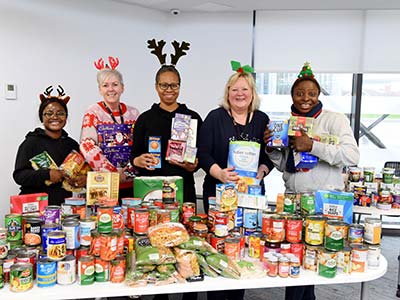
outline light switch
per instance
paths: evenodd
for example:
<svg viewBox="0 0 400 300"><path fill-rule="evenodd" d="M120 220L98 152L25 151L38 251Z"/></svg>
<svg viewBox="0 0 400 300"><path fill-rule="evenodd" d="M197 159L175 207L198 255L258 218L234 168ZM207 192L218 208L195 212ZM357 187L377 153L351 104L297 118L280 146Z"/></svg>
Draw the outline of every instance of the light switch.
<svg viewBox="0 0 400 300"><path fill-rule="evenodd" d="M16 86L15 84L7 83L9 84L5 84L5 99L10 100L15 100L17 99L17 95Z"/></svg>

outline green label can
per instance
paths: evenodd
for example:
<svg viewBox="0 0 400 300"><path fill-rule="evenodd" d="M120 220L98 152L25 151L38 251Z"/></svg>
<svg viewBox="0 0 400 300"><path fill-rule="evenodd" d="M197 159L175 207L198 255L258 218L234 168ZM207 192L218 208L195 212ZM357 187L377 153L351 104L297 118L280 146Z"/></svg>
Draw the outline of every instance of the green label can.
<svg viewBox="0 0 400 300"><path fill-rule="evenodd" d="M10 241L18 241L22 240L22 215L20 214L9 214L5 215L5 226L7 230L7 240Z"/></svg>
<svg viewBox="0 0 400 300"><path fill-rule="evenodd" d="M296 193L285 193L284 196L284 207L283 211L286 212L291 213L295 213L296 211Z"/></svg>
<svg viewBox="0 0 400 300"><path fill-rule="evenodd" d="M337 254L336 252L332 252L324 249L321 249L318 253L318 274L321 276L329 278L333 278L336 276L337 268Z"/></svg>
<svg viewBox="0 0 400 300"><path fill-rule="evenodd" d="M315 214L315 198L314 193L302 193L301 195L300 202L301 214L305 216L307 215L311 215Z"/></svg>
<svg viewBox="0 0 400 300"><path fill-rule="evenodd" d="M90 285L94 283L95 277L95 264L94 257L92 256L83 256L79 258L78 263L78 284L81 285Z"/></svg>
<svg viewBox="0 0 400 300"><path fill-rule="evenodd" d="M28 290L32 288L33 286L33 265L30 263L16 263L11 266L10 271L10 290L14 292L23 292Z"/></svg>
<svg viewBox="0 0 400 300"><path fill-rule="evenodd" d="M324 245L326 249L333 251L340 251L342 250L344 246L344 242L346 234L348 225L342 221L330 220L326 222L325 227L325 234Z"/></svg>

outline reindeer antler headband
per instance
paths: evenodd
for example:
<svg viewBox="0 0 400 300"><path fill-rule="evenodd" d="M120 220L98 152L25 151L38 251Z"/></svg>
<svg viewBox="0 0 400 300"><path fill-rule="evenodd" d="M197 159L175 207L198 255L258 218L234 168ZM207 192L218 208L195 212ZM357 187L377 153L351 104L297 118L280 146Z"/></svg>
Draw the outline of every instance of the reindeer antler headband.
<svg viewBox="0 0 400 300"><path fill-rule="evenodd" d="M40 97L41 102L43 102L52 98L57 98L66 104L69 102L70 98L69 96L64 97L65 95L65 93L63 87L60 85L58 85L57 92L58 92L58 96L52 96L51 93L53 90L53 86L51 86L47 87L43 94L40 94L39 99ZM65 98L62 98L63 97Z"/></svg>
<svg viewBox="0 0 400 300"><path fill-rule="evenodd" d="M109 64L108 66L107 62L104 66L104 62L103 58L99 58L98 60L94 62L95 67L99 70L105 69L110 69L115 70L119 64L119 59L116 57L109 56L108 58Z"/></svg>
<svg viewBox="0 0 400 300"><path fill-rule="evenodd" d="M165 41L163 40L159 40L158 42L154 39L147 41L149 50L150 49L154 49L150 52L155 55L156 55L161 65L166 65L166 54L162 52L162 50L165 45ZM175 50L175 54L170 54L171 58L171 65L176 66L176 65L178 61L182 56L186 55L186 50L187 52L190 48L190 43L184 41L183 40L181 44L175 40L171 43Z"/></svg>

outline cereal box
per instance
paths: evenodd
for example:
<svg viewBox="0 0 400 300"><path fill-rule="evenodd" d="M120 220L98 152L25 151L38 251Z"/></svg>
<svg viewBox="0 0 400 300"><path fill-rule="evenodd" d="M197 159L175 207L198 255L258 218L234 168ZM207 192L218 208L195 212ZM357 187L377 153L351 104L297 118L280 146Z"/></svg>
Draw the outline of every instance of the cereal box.
<svg viewBox="0 0 400 300"><path fill-rule="evenodd" d="M273 131L273 135L272 138L267 144L268 147L287 147L289 144L288 135L289 121L287 120L277 120L275 121L270 121L269 126L268 126L271 131Z"/></svg>
<svg viewBox="0 0 400 300"><path fill-rule="evenodd" d="M88 172L87 177L87 193L86 195L87 205L92 205L96 203L98 198L102 198L105 197L113 199L118 199L119 191L119 173L115 172Z"/></svg>

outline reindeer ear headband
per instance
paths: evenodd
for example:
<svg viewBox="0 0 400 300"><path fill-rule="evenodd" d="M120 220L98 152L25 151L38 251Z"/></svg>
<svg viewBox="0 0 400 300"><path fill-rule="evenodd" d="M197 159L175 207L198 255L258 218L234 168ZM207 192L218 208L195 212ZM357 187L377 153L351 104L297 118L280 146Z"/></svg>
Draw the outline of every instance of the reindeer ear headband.
<svg viewBox="0 0 400 300"><path fill-rule="evenodd" d="M100 58L96 61L94 63L95 66L98 70L107 69L115 70L119 64L119 59L116 57L109 56L108 59L109 64L106 63L104 66L104 62L103 58Z"/></svg>
<svg viewBox="0 0 400 300"><path fill-rule="evenodd" d="M170 54L171 60L171 65L175 67L178 61L182 56L186 55L186 50L187 52L190 48L190 43L184 41L183 40L181 44L175 40L171 43L175 50L175 54ZM163 53L162 50L165 45L165 41L163 40L159 40L158 42L154 39L147 41L149 50L150 49L154 49L150 52L155 55L156 55L161 65L166 65L166 55L168 54Z"/></svg>
<svg viewBox="0 0 400 300"><path fill-rule="evenodd" d="M238 73L250 73L248 74L254 73L254 69L250 66L249 65L241 66L241 63L237 61L231 61L231 64L232 70L237 72Z"/></svg>
<svg viewBox="0 0 400 300"><path fill-rule="evenodd" d="M306 77L314 78L314 75L309 62L305 62L300 72L297 77L297 78L301 78Z"/></svg>
<svg viewBox="0 0 400 300"><path fill-rule="evenodd" d="M56 98L62 101L65 105L69 102L70 98L69 96L64 97L65 95L64 89L63 89L61 85L58 85L57 92L58 92L58 96L52 96L51 93L53 90L53 86L48 86L42 95L41 93L39 97L42 103L52 98ZM63 97L65 98L62 98Z"/></svg>

